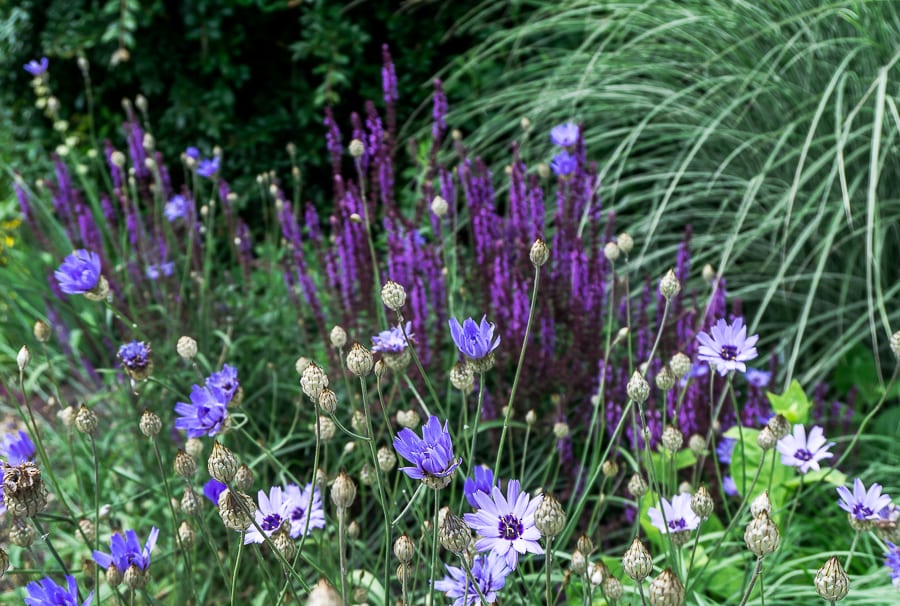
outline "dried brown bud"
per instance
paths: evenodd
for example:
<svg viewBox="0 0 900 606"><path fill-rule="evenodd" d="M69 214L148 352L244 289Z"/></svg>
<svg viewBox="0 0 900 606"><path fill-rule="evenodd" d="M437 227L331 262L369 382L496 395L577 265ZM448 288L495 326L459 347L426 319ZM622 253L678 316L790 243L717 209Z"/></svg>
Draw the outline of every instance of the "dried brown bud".
<svg viewBox="0 0 900 606"><path fill-rule="evenodd" d="M197 466L195 459L189 455L184 450L180 449L176 452L174 467L176 474L185 479L190 480L196 472Z"/></svg>
<svg viewBox="0 0 900 606"><path fill-rule="evenodd" d="M252 516L256 509L256 505L250 496L239 492L233 492L227 488L219 495L218 506L218 512L226 527L232 530L242 531L247 529L252 524Z"/></svg>
<svg viewBox="0 0 900 606"><path fill-rule="evenodd" d="M76 413L75 422L75 427L81 432L87 435L93 435L97 429L98 421L96 414L90 409L86 407L86 405L82 404Z"/></svg>
<svg viewBox="0 0 900 606"><path fill-rule="evenodd" d="M162 427L162 423L159 417L153 412L148 409L145 409L142 414L139 423L140 430L145 437L154 438L160 433Z"/></svg>
<svg viewBox="0 0 900 606"><path fill-rule="evenodd" d="M7 463L3 463L3 477L2 481L4 502L11 515L17 518L31 517L42 511L47 506L47 492L43 482L40 469L33 463L27 461L17 466L11 466Z"/></svg>
<svg viewBox="0 0 900 606"><path fill-rule="evenodd" d="M744 539L748 549L758 557L763 557L772 553L776 550L780 542L780 536L777 528L774 523L770 520L769 515L763 511L758 514L748 525L744 534Z"/></svg>
<svg viewBox="0 0 900 606"><path fill-rule="evenodd" d="M349 475L342 471L333 482L330 492L331 501L338 509L346 509L350 507L355 499L356 495L356 486L352 479Z"/></svg>
<svg viewBox="0 0 900 606"><path fill-rule="evenodd" d="M537 238L531 247L530 252L530 259L533 265L537 268L542 267L548 261L550 254L549 248L543 239Z"/></svg>

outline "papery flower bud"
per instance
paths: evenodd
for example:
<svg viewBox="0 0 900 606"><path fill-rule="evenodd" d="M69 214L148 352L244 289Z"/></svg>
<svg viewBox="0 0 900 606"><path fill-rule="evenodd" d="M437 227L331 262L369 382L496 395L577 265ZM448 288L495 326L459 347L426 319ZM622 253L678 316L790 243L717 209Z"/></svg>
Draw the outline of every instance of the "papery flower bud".
<svg viewBox="0 0 900 606"><path fill-rule="evenodd" d="M198 438L188 438L185 443L184 450L192 457L196 460L200 458L203 454L204 446L203 442Z"/></svg>
<svg viewBox="0 0 900 606"><path fill-rule="evenodd" d="M393 552L395 556L401 563L406 564L412 561L415 554L415 546L413 540L408 535L404 533L395 540L393 546Z"/></svg>
<svg viewBox="0 0 900 606"><path fill-rule="evenodd" d="M108 585L113 588L119 587L123 581L124 577L124 573L118 569L118 567L114 564L110 564L106 571L105 577Z"/></svg>
<svg viewBox="0 0 900 606"><path fill-rule="evenodd" d="M140 589L146 586L146 585L149 580L149 569L143 570L135 564L131 564L125 572L123 579L126 586L133 590Z"/></svg>
<svg viewBox="0 0 900 606"><path fill-rule="evenodd" d="M374 363L374 359L370 351L358 343L355 343L347 355L346 360L347 368L355 375L359 377L367 376L372 370Z"/></svg>
<svg viewBox="0 0 900 606"><path fill-rule="evenodd" d="M314 402L318 400L322 390L329 386L329 382L328 377L320 367L311 361L303 371L301 377L301 387L304 393Z"/></svg>
<svg viewBox="0 0 900 606"><path fill-rule="evenodd" d="M295 365L295 370L297 374L302 376L307 367L312 363L307 357L301 356L296 360Z"/></svg>
<svg viewBox="0 0 900 606"><path fill-rule="evenodd" d="M75 419L77 415L77 411L74 407L70 405L63 409L58 412L57 415L67 429L72 429L75 425Z"/></svg>
<svg viewBox="0 0 900 606"><path fill-rule="evenodd" d="M208 472L211 477L225 484L231 483L237 471L239 464L236 457L232 451L216 440L213 444L213 449L208 461Z"/></svg>
<svg viewBox="0 0 900 606"><path fill-rule="evenodd" d="M193 490L190 486L186 486L184 493L180 502L180 507L181 511L190 516L196 515L200 510L199 503Z"/></svg>
<svg viewBox="0 0 900 606"><path fill-rule="evenodd" d="M589 536L585 535L581 535L577 541L576 545L576 549L582 553L588 556L594 551L594 546L593 542Z"/></svg>
<svg viewBox="0 0 900 606"><path fill-rule="evenodd" d="M253 500L249 495L239 492L233 492L228 487L221 492L218 501L218 512L225 526L231 530L242 531L247 529L252 523L252 516L256 509L256 505Z"/></svg>
<svg viewBox="0 0 900 606"><path fill-rule="evenodd" d="M771 520L766 512L760 512L748 525L744 534L744 539L748 549L758 557L763 557L772 553L777 549L780 541L780 536L777 528Z"/></svg>
<svg viewBox="0 0 900 606"><path fill-rule="evenodd" d="M376 482L377 473L370 464L365 463L362 468L359 475L360 483L366 486L371 486Z"/></svg>
<svg viewBox="0 0 900 606"><path fill-rule="evenodd" d="M318 425L314 425L313 429L319 439L324 442L332 440L336 433L336 424L328 417L319 415L318 420Z"/></svg>
<svg viewBox="0 0 900 606"><path fill-rule="evenodd" d="M643 544L638 538L635 538L623 557L622 562L625 573L633 580L638 583L642 581L652 572L653 566L652 557Z"/></svg>
<svg viewBox="0 0 900 606"><path fill-rule="evenodd" d="M580 576L586 574L588 566L587 557L585 554L578 550L573 552L570 563L570 569L573 574Z"/></svg>
<svg viewBox="0 0 900 606"><path fill-rule="evenodd" d="M628 483L628 491L633 495L638 498L642 497L647 492L648 488L647 483L642 476L636 473L632 475Z"/></svg>
<svg viewBox="0 0 900 606"><path fill-rule="evenodd" d="M383 304L390 309L396 311L400 309L405 305L407 296L405 288L401 285L389 279L382 288L381 295Z"/></svg>
<svg viewBox="0 0 900 606"><path fill-rule="evenodd" d="M792 428L791 424L784 415L779 414L769 419L767 426L772 432L776 439L779 440L791 433Z"/></svg>
<svg viewBox="0 0 900 606"><path fill-rule="evenodd" d="M614 601L621 599L624 594L624 588L621 582L615 577L609 574L602 584L602 589L608 599Z"/></svg>
<svg viewBox="0 0 900 606"><path fill-rule="evenodd" d="M680 450L683 444L683 435L681 431L672 425L668 425L664 429L661 440L663 447L671 453L674 453Z"/></svg>
<svg viewBox="0 0 900 606"><path fill-rule="evenodd" d="M397 424L404 428L408 428L414 430L420 425L421 419L417 411L412 409L407 411L397 411L396 416Z"/></svg>
<svg viewBox="0 0 900 606"><path fill-rule="evenodd" d="M323 578L315 585L309 595L306 606L343 606L341 595L329 584L327 580ZM400 574L398 569L398 576Z"/></svg>
<svg viewBox="0 0 900 606"><path fill-rule="evenodd" d="M159 417L153 412L148 409L143 410L139 423L140 430L142 434L149 438L155 438L160 432L162 427L162 423Z"/></svg>
<svg viewBox="0 0 900 606"><path fill-rule="evenodd" d="M602 585L610 575L608 567L601 560L596 562L592 562L588 564L587 575L591 584L596 587Z"/></svg>
<svg viewBox="0 0 900 606"><path fill-rule="evenodd" d="M536 414L534 410L530 409L525 416L525 421L527 425L531 426L535 424L536 420Z"/></svg>
<svg viewBox="0 0 900 606"><path fill-rule="evenodd" d="M682 583L670 568L667 568L650 583L648 597L651 606L680 606L684 603L685 589Z"/></svg>
<svg viewBox="0 0 900 606"><path fill-rule="evenodd" d="M549 248L543 239L539 238L532 244L529 254L532 265L537 268L542 267L548 261L550 254Z"/></svg>
<svg viewBox="0 0 900 606"><path fill-rule="evenodd" d="M190 360L197 356L198 350L198 346L196 340L188 336L180 336L176 344L176 353L182 358L186 360Z"/></svg>
<svg viewBox="0 0 900 606"><path fill-rule="evenodd" d="M397 458L392 449L385 446L382 446L377 452L376 456L380 470L386 473L394 469L397 461Z"/></svg>
<svg viewBox="0 0 900 606"><path fill-rule="evenodd" d="M176 454L174 464L175 472L181 477L187 480L190 480L196 472L197 468L196 460L181 449L179 449Z"/></svg>
<svg viewBox="0 0 900 606"><path fill-rule="evenodd" d="M30 352L27 346L23 345L18 352L16 359L18 368L21 374L24 370L30 362L31 358Z"/></svg>
<svg viewBox="0 0 900 606"><path fill-rule="evenodd" d="M471 366L466 362L459 362L451 369L450 376L450 381L453 387L467 394L472 392L474 388L474 372Z"/></svg>
<svg viewBox="0 0 900 606"><path fill-rule="evenodd" d="M52 329L50 325L40 320L35 322L33 330L34 335L37 341L43 343L48 341L52 334Z"/></svg>
<svg viewBox="0 0 900 606"><path fill-rule="evenodd" d="M677 381L677 377L667 365L662 367L655 377L655 383L658 388L663 391L668 391L674 388Z"/></svg>
<svg viewBox="0 0 900 606"><path fill-rule="evenodd" d="M236 489L243 492L247 492L252 488L254 481L254 475L251 469L245 464L241 464L235 474L233 482Z"/></svg>
<svg viewBox="0 0 900 606"><path fill-rule="evenodd" d="M353 411L351 418L351 427L355 433L368 438L368 430L365 413L361 410L357 409Z"/></svg>
<svg viewBox="0 0 900 606"><path fill-rule="evenodd" d="M11 515L17 518L31 517L44 510L47 504L47 491L44 485L40 470L33 462L27 461L17 466L11 466L7 463L3 463L3 475L2 479L3 495L3 501Z"/></svg>
<svg viewBox="0 0 900 606"><path fill-rule="evenodd" d="M328 388L321 389L319 396L319 405L323 412L328 414L332 414L335 412L337 404L337 397L335 392Z"/></svg>
<svg viewBox="0 0 900 606"><path fill-rule="evenodd" d="M764 452L772 449L777 445L778 440L773 431L766 425L758 434L757 437L757 444Z"/></svg>
<svg viewBox="0 0 900 606"><path fill-rule="evenodd" d="M603 253L606 259L612 262L616 261L619 257L621 253L620 247L614 242L608 242L603 249Z"/></svg>
<svg viewBox="0 0 900 606"><path fill-rule="evenodd" d="M75 421L75 427L81 432L87 435L93 435L97 428L98 424L98 420L96 414L82 403L76 414Z"/></svg>
<svg viewBox="0 0 900 606"><path fill-rule="evenodd" d="M688 448L695 456L699 456L703 454L706 450L706 438L698 434L692 434L689 439L688 444Z"/></svg>
<svg viewBox="0 0 900 606"><path fill-rule="evenodd" d="M333 347L340 349L346 344L347 340L347 334L343 327L336 325L330 330L330 341Z"/></svg>
<svg viewBox="0 0 900 606"><path fill-rule="evenodd" d="M365 151L365 147L363 142L358 139L352 139L348 146L348 150L352 158L358 158L364 155Z"/></svg>
<svg viewBox="0 0 900 606"><path fill-rule="evenodd" d="M566 522L566 514L558 500L550 494L544 494L538 507L534 515L534 520L535 526L540 532L542 536L552 539L559 535L565 526Z"/></svg>
<svg viewBox="0 0 900 606"><path fill-rule="evenodd" d="M832 603L843 599L848 594L850 580L837 557L831 557L822 568L817 571L814 582L816 590L820 597Z"/></svg>
<svg viewBox="0 0 900 606"><path fill-rule="evenodd" d="M186 550L190 550L195 541L195 532L191 526L189 525L187 521L182 521L178 529L178 534L182 547Z"/></svg>
<svg viewBox="0 0 900 606"><path fill-rule="evenodd" d="M333 504L340 509L346 509L350 507L355 499L356 493L356 486L352 479L349 475L342 471L333 482L330 492L330 497Z"/></svg>
<svg viewBox="0 0 900 606"><path fill-rule="evenodd" d="M714 503L710 494L705 486L700 486L692 496L691 501L691 510L702 519L707 519L711 514L714 508Z"/></svg>
<svg viewBox="0 0 900 606"><path fill-rule="evenodd" d="M707 263L702 269L701 274L702 278L705 282L709 284L715 279L716 275L715 270L712 265Z"/></svg>
<svg viewBox="0 0 900 606"><path fill-rule="evenodd" d="M568 424L564 422L555 422L553 428L553 432L554 436L558 439L563 439L567 437L570 433L570 429Z"/></svg>
<svg viewBox="0 0 900 606"><path fill-rule="evenodd" d="M438 217L444 217L448 213L449 207L448 202L444 198L437 194L432 201L430 207L432 212Z"/></svg>
<svg viewBox="0 0 900 606"><path fill-rule="evenodd" d="M612 459L608 459L603 463L601 467L601 471L606 478L610 478L614 477L618 474L619 468L618 463Z"/></svg>
<svg viewBox="0 0 900 606"><path fill-rule="evenodd" d="M276 550L281 554L283 558L289 562L293 560L296 554L297 547L290 534L290 524L286 521L280 528L271 535L272 542Z"/></svg>
<svg viewBox="0 0 900 606"><path fill-rule="evenodd" d="M690 372L692 364L690 358L683 353L679 352L674 354L669 363L669 367L677 378L680 379L687 375Z"/></svg>
<svg viewBox="0 0 900 606"><path fill-rule="evenodd" d="M617 237L617 244L622 253L626 255L630 254L634 244L632 237L628 233L622 232Z"/></svg>
<svg viewBox="0 0 900 606"><path fill-rule="evenodd" d="M347 536L351 539L355 539L359 537L360 531L360 527L357 521L353 519L347 527ZM344 515L342 512L340 515Z"/></svg>
<svg viewBox="0 0 900 606"><path fill-rule="evenodd" d="M900 331L896 331L898 332L893 333L890 340L890 348L895 357L900 361Z"/></svg>
<svg viewBox="0 0 900 606"><path fill-rule="evenodd" d="M751 503L750 510L751 514L754 518L758 516L762 513L771 514L771 505L767 490L756 497Z"/></svg>
<svg viewBox="0 0 900 606"><path fill-rule="evenodd" d="M640 372L635 371L626 386L626 392L629 398L638 404L641 404L645 402L649 396L650 389L649 385Z"/></svg>
<svg viewBox="0 0 900 606"><path fill-rule="evenodd" d="M660 294L667 299L671 299L679 293L681 289L681 285L671 268L660 280L659 287Z"/></svg>
<svg viewBox="0 0 900 606"><path fill-rule="evenodd" d="M439 529L439 538L442 546L454 555L461 556L465 553L471 541L471 531L464 521L458 516L452 512L448 511L441 522Z"/></svg>
<svg viewBox="0 0 900 606"><path fill-rule="evenodd" d="M79 520L78 524L80 532L82 533L89 543L93 543L96 537L96 529L94 523L90 520L86 518L83 518Z"/></svg>
<svg viewBox="0 0 900 606"><path fill-rule="evenodd" d="M9 530L9 538L12 543L20 547L27 548L33 544L35 536L35 529L29 524L25 518L16 518L13 522Z"/></svg>

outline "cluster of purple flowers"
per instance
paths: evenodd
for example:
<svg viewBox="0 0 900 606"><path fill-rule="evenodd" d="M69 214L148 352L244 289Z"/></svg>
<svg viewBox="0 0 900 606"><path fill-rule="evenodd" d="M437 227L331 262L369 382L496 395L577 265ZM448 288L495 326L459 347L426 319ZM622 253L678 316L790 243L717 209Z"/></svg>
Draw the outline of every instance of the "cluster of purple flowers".
<svg viewBox="0 0 900 606"><path fill-rule="evenodd" d="M101 261L97 253L83 249L79 249L67 256L54 274L61 291L67 294L84 294L97 288L101 277Z"/></svg>
<svg viewBox="0 0 900 606"><path fill-rule="evenodd" d="M130 376L136 380L146 379L152 369L151 350L147 343L135 340L120 346L117 355L120 362Z"/></svg>
<svg viewBox="0 0 900 606"><path fill-rule="evenodd" d="M79 606L79 599L78 590L75 578L70 575L66 575L66 588L62 587L49 577L28 583L26 590L28 594L24 601L27 606ZM87 598L82 602L80 606L90 606L95 592L91 591Z"/></svg>
<svg viewBox="0 0 900 606"><path fill-rule="evenodd" d="M152 527L147 541L142 548L134 530L127 530L124 537L118 532L113 534L110 539L110 554L98 551L93 551L93 558L100 567L106 569L113 565L123 573L133 566L144 573L149 569L151 553L158 539L159 529Z"/></svg>
<svg viewBox="0 0 900 606"><path fill-rule="evenodd" d="M401 430L395 438L393 444L396 451L413 465L399 468L411 478L420 480L431 488L442 488L449 484L452 475L462 461L455 457L446 421L442 427L436 416L430 416L423 428L422 439L407 427Z"/></svg>
<svg viewBox="0 0 900 606"><path fill-rule="evenodd" d="M211 374L203 386L193 385L190 397L191 403L177 402L174 409L179 416L175 422L175 427L186 431L189 438L198 438L205 435L213 436L219 433L227 417L227 407L239 390L239 385L236 368L226 364L222 370Z"/></svg>
<svg viewBox="0 0 900 606"><path fill-rule="evenodd" d="M317 487L309 484L302 488L294 484L289 484L283 488L279 486L273 486L268 494L263 490L258 491L258 508L255 514L256 521L263 533L253 526L246 532L245 543L262 543L266 540L263 535L270 536L284 525L289 526L289 534L294 539L315 528L325 528L325 518L321 495Z"/></svg>

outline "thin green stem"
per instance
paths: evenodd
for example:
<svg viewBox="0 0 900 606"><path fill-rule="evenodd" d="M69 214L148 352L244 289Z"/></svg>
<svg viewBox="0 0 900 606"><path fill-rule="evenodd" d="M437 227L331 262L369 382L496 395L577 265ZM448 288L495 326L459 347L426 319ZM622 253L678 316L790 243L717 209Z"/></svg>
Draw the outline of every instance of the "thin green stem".
<svg viewBox="0 0 900 606"><path fill-rule="evenodd" d="M844 567L845 570L849 570L851 565L855 549L861 533L861 530L857 529L850 547Z"/></svg>
<svg viewBox="0 0 900 606"><path fill-rule="evenodd" d="M347 560L345 551L345 519L348 514L347 509L337 507L339 543L340 567L340 576L341 588L342 604L347 604Z"/></svg>
<svg viewBox="0 0 900 606"><path fill-rule="evenodd" d="M383 514L385 528L383 529L384 541L383 574L385 592L388 592L390 580L389 565L391 549L391 528L385 493L382 483L382 475L374 445L374 436L365 377L359 377L362 396L362 403L365 414L368 434L372 439L367 442L372 460L373 470L375 475L379 501Z"/></svg>
<svg viewBox="0 0 900 606"><path fill-rule="evenodd" d="M238 543L238 550L234 562L232 573L230 595L230 602L231 606L235 606L236 602L236 588L238 576L238 571L242 555L246 531L241 531Z"/></svg>
<svg viewBox="0 0 900 606"><path fill-rule="evenodd" d="M551 599L552 595L551 582L551 567L552 549L553 537L546 537L546 544L545 569L545 579L546 603L548 606L552 604Z"/></svg>
<svg viewBox="0 0 900 606"><path fill-rule="evenodd" d="M745 606L751 594L757 580L761 573L762 567L763 558L758 556L756 563L753 574L747 589L739 605L740 606Z"/></svg>
<svg viewBox="0 0 900 606"><path fill-rule="evenodd" d="M434 604L434 589L435 573L437 561L437 549L439 541L438 535L439 499L439 492L436 488L433 492L434 500L434 509L432 523L432 549L429 573L429 604Z"/></svg>

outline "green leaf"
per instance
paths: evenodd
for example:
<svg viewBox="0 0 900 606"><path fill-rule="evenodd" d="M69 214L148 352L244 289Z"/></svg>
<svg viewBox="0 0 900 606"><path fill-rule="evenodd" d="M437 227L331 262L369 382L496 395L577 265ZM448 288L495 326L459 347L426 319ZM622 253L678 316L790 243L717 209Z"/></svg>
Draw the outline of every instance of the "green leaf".
<svg viewBox="0 0 900 606"><path fill-rule="evenodd" d="M655 471L657 477L666 477L671 471L668 452L652 452L651 457ZM688 449L683 449L675 454L673 462L676 470L687 468L695 464L696 460L696 455Z"/></svg>
<svg viewBox="0 0 900 606"><path fill-rule="evenodd" d="M775 412L783 415L793 424L803 424L808 420L809 412L811 405L809 400L799 383L795 378L791 383L785 392L781 395L777 395L770 392L766 394Z"/></svg>
<svg viewBox="0 0 900 606"><path fill-rule="evenodd" d="M767 489L773 509L777 510L787 501L788 491L787 484L793 475L792 469L783 465L777 459L773 466L771 457L778 456L774 450L764 453L756 442L759 430L748 428L733 427L723 435L739 441L733 448L730 471L738 491L743 497L745 491L749 492L749 500L753 499ZM753 481L759 468L759 476L754 486ZM766 459L761 464L764 454ZM743 446L741 440L743 436Z"/></svg>

